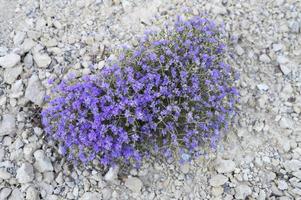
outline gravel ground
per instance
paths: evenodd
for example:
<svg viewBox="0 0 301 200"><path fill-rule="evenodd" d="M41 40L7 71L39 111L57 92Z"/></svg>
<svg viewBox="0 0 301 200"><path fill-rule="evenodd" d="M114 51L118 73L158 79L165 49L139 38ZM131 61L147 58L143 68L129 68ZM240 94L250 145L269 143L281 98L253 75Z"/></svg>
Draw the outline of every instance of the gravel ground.
<svg viewBox="0 0 301 200"><path fill-rule="evenodd" d="M278 199L282 200L301 199L301 29L301 2L297 0L274 0L268 1L256 0L240 1L224 0L220 1L174 0L161 1L157 0L142 1L118 0L54 0L50 1L36 0L0 0L0 163L0 199L26 199L30 200L45 199L53 200L68 199L96 200L101 199L249 199ZM107 173L94 168L74 168L59 156L49 141L45 138L39 122L39 112L44 103L42 98L51 90L46 81L50 78L62 78L71 71L79 75L92 73L102 67L110 51L120 45L134 40L135 36L165 20L170 21L185 10L190 10L194 15L205 14L219 22L224 22L227 30L233 37L234 61L233 65L240 71L239 89L241 94L239 113L232 128L216 151L184 165L162 163L158 161L146 162L140 170L111 168Z"/></svg>

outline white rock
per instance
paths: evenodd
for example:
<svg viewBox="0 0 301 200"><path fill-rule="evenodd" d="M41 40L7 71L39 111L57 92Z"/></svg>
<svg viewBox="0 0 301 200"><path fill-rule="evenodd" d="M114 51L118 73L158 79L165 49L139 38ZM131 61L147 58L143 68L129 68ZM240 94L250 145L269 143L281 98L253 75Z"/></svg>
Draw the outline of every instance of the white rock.
<svg viewBox="0 0 301 200"><path fill-rule="evenodd" d="M125 182L125 186L131 190L131 191L135 193L139 193L141 191L143 184L141 180L135 177L128 177Z"/></svg>
<svg viewBox="0 0 301 200"><path fill-rule="evenodd" d="M13 67L19 63L21 58L20 56L14 53L11 53L3 57L0 57L0 66L4 67L5 68L9 68Z"/></svg>
<svg viewBox="0 0 301 200"><path fill-rule="evenodd" d="M15 121L15 116L11 114L4 114L3 117L2 121L0 123L0 136L9 135L13 134L13 132L14 134L16 130Z"/></svg>
<svg viewBox="0 0 301 200"><path fill-rule="evenodd" d="M82 200L98 200L102 199L102 195L96 192L88 192L84 193L84 195L79 199Z"/></svg>
<svg viewBox="0 0 301 200"><path fill-rule="evenodd" d="M243 55L244 54L244 50L240 45L236 45L235 48L236 51L238 55Z"/></svg>
<svg viewBox="0 0 301 200"><path fill-rule="evenodd" d="M19 31L18 31L14 37L13 39L14 45L19 45L24 41L26 34L25 32Z"/></svg>
<svg viewBox="0 0 301 200"><path fill-rule="evenodd" d="M51 58L46 54L36 53L33 55L33 58L38 67L43 68L47 68L51 62Z"/></svg>
<svg viewBox="0 0 301 200"><path fill-rule="evenodd" d="M239 184L235 189L236 194L235 195L236 198L239 199L246 199L246 197L252 194L252 191L250 187L244 184Z"/></svg>
<svg viewBox="0 0 301 200"><path fill-rule="evenodd" d="M283 94L286 99L290 97L292 94L294 90L291 84L287 83L286 83L282 89L281 94L282 95Z"/></svg>
<svg viewBox="0 0 301 200"><path fill-rule="evenodd" d="M264 63L270 63L271 60L270 57L265 54L261 54L263 55L260 55L259 60Z"/></svg>
<svg viewBox="0 0 301 200"><path fill-rule="evenodd" d="M285 161L284 166L286 170L286 171L291 172L299 171L301 168L301 161L299 160L292 159L294 160Z"/></svg>
<svg viewBox="0 0 301 200"><path fill-rule="evenodd" d="M4 56L8 54L8 48L4 46L0 46L0 56Z"/></svg>
<svg viewBox="0 0 301 200"><path fill-rule="evenodd" d="M22 80L19 80L17 81L12 85L10 95L11 98L18 98L22 96L23 94L23 85Z"/></svg>
<svg viewBox="0 0 301 200"><path fill-rule="evenodd" d="M220 186L216 187L213 187L211 191L212 191L213 196L218 197L219 197L223 194L224 190L224 188Z"/></svg>
<svg viewBox="0 0 301 200"><path fill-rule="evenodd" d="M280 67L280 69L284 75L289 75L287 74L291 73L292 70L291 69L289 65L285 64L281 64Z"/></svg>
<svg viewBox="0 0 301 200"><path fill-rule="evenodd" d="M283 5L283 4L285 0L277 0L275 1L276 5L280 6Z"/></svg>
<svg viewBox="0 0 301 200"><path fill-rule="evenodd" d="M0 162L2 162L5 156L5 151L3 146L1 149L0 147Z"/></svg>
<svg viewBox="0 0 301 200"><path fill-rule="evenodd" d="M29 100L33 102L38 105L41 105L43 102L45 94L45 91L39 80L38 76L34 74L35 75L32 75L28 82L28 85L25 92L25 97Z"/></svg>
<svg viewBox="0 0 301 200"><path fill-rule="evenodd" d="M2 179L7 180L11 178L11 174L8 172L7 172L5 168L0 168L0 179Z"/></svg>
<svg viewBox="0 0 301 200"><path fill-rule="evenodd" d="M214 5L212 11L214 13L219 15L223 15L227 14L227 9L223 6Z"/></svg>
<svg viewBox="0 0 301 200"><path fill-rule="evenodd" d="M294 124L292 120L286 117L282 117L279 122L280 127L283 128L288 129L292 129L294 125Z"/></svg>
<svg viewBox="0 0 301 200"><path fill-rule="evenodd" d="M254 130L259 133L260 132L262 131L265 125L263 121L256 121L253 127Z"/></svg>
<svg viewBox="0 0 301 200"><path fill-rule="evenodd" d="M288 184L283 180L279 180L278 183L278 189L283 190L289 189L288 188Z"/></svg>
<svg viewBox="0 0 301 200"><path fill-rule="evenodd" d="M21 46L21 48L23 51L23 53L26 53L30 51L36 44L32 39L26 38Z"/></svg>
<svg viewBox="0 0 301 200"><path fill-rule="evenodd" d="M189 172L190 168L190 164L188 163L184 163L186 164L182 164L180 168L181 168L181 171L185 174L187 174Z"/></svg>
<svg viewBox="0 0 301 200"><path fill-rule="evenodd" d="M33 154L36 149L38 149L38 144L36 143L28 143L30 144L26 144L23 149L23 153L26 160L28 161L32 161L33 157Z"/></svg>
<svg viewBox="0 0 301 200"><path fill-rule="evenodd" d="M258 200L265 200L266 198L266 192L262 189L261 189L258 196Z"/></svg>
<svg viewBox="0 0 301 200"><path fill-rule="evenodd" d="M290 21L289 26L292 32L295 33L299 33L300 27L299 22L297 21Z"/></svg>
<svg viewBox="0 0 301 200"><path fill-rule="evenodd" d="M132 4L133 3L127 0L124 0L120 3L122 3L123 8L125 11L126 12L130 12L131 11L133 6Z"/></svg>
<svg viewBox="0 0 301 200"><path fill-rule="evenodd" d="M21 191L17 188L13 189L13 190L9 198L7 199L10 200L18 200L21 199L19 200L23 199L23 195Z"/></svg>
<svg viewBox="0 0 301 200"><path fill-rule="evenodd" d="M34 157L36 161L35 161L34 165L35 167L38 171L44 173L42 172L53 171L53 167L51 162L50 160L45 154L43 150L38 150L34 152Z"/></svg>
<svg viewBox="0 0 301 200"><path fill-rule="evenodd" d="M29 187L26 192L26 200L40 200L39 193L34 187Z"/></svg>
<svg viewBox="0 0 301 200"><path fill-rule="evenodd" d="M31 182L34 178L34 173L32 165L29 163L23 163L19 169L18 168L16 178L18 179L19 183L26 183Z"/></svg>
<svg viewBox="0 0 301 200"><path fill-rule="evenodd" d="M76 6L79 8L81 8L85 7L86 3L85 5L85 1L81 0L79 0L76 2Z"/></svg>
<svg viewBox="0 0 301 200"><path fill-rule="evenodd" d="M4 56L8 54L8 48L3 46L0 46L0 56Z"/></svg>
<svg viewBox="0 0 301 200"><path fill-rule="evenodd" d="M104 179L107 181L112 181L117 180L117 178L119 170L119 166L115 165L117 166L111 167L110 167L108 172L105 174Z"/></svg>
<svg viewBox="0 0 301 200"><path fill-rule="evenodd" d="M229 173L235 170L235 163L231 160L224 160L221 159L217 160L215 167L215 168L218 173Z"/></svg>
<svg viewBox="0 0 301 200"><path fill-rule="evenodd" d="M59 21L55 20L53 23L54 26L58 29L62 29L63 26L62 25Z"/></svg>
<svg viewBox="0 0 301 200"><path fill-rule="evenodd" d="M273 46L273 51L278 52L276 51L280 51L283 47L283 45L281 44L276 43L274 44L273 44L272 48Z"/></svg>
<svg viewBox="0 0 301 200"><path fill-rule="evenodd" d="M33 58L31 54L29 52L24 58L24 66L28 68L31 68L33 65Z"/></svg>
<svg viewBox="0 0 301 200"><path fill-rule="evenodd" d="M269 88L269 86L264 83L260 83L262 84L258 84L257 87L260 91L267 91Z"/></svg>
<svg viewBox="0 0 301 200"><path fill-rule="evenodd" d="M38 18L36 22L36 28L37 30L41 30L45 27L47 22L46 22L44 18Z"/></svg>
<svg viewBox="0 0 301 200"><path fill-rule="evenodd" d="M285 151L283 152L289 152L290 148L291 148L290 145L290 141L288 139L282 138L281 138L279 142L280 142L281 145L283 150Z"/></svg>
<svg viewBox="0 0 301 200"><path fill-rule="evenodd" d="M219 174L214 176L210 179L209 183L211 186L216 187L220 186L226 183L228 179L226 176Z"/></svg>
<svg viewBox="0 0 301 200"><path fill-rule="evenodd" d="M301 180L301 171L296 171L292 173L294 174L293 175Z"/></svg>
<svg viewBox="0 0 301 200"><path fill-rule="evenodd" d="M9 84L12 84L22 72L23 69L21 65L18 66L10 68L6 68L4 71L4 81Z"/></svg>
<svg viewBox="0 0 301 200"><path fill-rule="evenodd" d="M62 184L64 180L63 179L63 174L64 173L60 172L55 179L56 182L60 184Z"/></svg>
<svg viewBox="0 0 301 200"><path fill-rule="evenodd" d="M277 59L278 64L282 65L280 64L285 64L289 63L289 59L286 57L282 55L278 55L277 58Z"/></svg>
<svg viewBox="0 0 301 200"><path fill-rule="evenodd" d="M76 185L76 188L75 186L72 192L72 194L76 197L80 196L79 195L79 189Z"/></svg>
<svg viewBox="0 0 301 200"><path fill-rule="evenodd" d="M103 189L102 190L102 196L103 200L107 200L111 199L112 194L112 190L109 188L105 188Z"/></svg>
<svg viewBox="0 0 301 200"><path fill-rule="evenodd" d="M41 136L43 133L43 129L42 129L39 127L34 127L33 129L35 134L39 136Z"/></svg>
<svg viewBox="0 0 301 200"><path fill-rule="evenodd" d="M102 69L105 65L105 60L104 62L103 60L99 62L97 66L98 69Z"/></svg>
<svg viewBox="0 0 301 200"><path fill-rule="evenodd" d="M297 188L293 188L295 189L292 189L292 192L297 195L299 195L295 197L300 197L301 195L301 189Z"/></svg>
<svg viewBox="0 0 301 200"><path fill-rule="evenodd" d="M7 198L11 193L12 189L8 188L3 188L4 189L1 189L0 194L0 198L1 200L4 199L2 200L6 199L7 199Z"/></svg>

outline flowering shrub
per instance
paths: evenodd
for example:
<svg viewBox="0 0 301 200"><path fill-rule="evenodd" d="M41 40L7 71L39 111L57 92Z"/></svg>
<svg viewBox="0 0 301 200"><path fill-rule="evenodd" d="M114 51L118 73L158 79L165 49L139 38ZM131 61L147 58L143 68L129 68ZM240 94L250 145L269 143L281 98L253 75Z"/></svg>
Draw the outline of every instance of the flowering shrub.
<svg viewBox="0 0 301 200"><path fill-rule="evenodd" d="M86 163L98 159L102 165L110 165L118 162L139 164L144 156L155 154L171 159L180 154L199 155L200 149L209 146L215 148L216 142L221 138L221 130L228 128L229 118L234 112L234 107L238 93L234 87L235 77L235 72L226 62L228 55L221 29L208 19L197 17L187 20L177 18L174 26L158 33L148 32L141 38L138 45L132 48L124 48L121 52L117 61L111 62L100 71L98 75L84 77L80 80L72 79L62 81L55 89L52 99L42 113L42 121L46 133L61 144L61 152L67 155L70 160Z"/></svg>

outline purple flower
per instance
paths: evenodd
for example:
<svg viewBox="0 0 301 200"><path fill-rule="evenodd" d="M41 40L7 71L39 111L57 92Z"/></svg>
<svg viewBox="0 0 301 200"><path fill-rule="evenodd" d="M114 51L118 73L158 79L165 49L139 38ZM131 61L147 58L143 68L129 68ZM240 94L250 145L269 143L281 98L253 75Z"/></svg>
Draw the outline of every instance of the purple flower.
<svg viewBox="0 0 301 200"><path fill-rule="evenodd" d="M210 146L215 149L223 132L229 125L229 121L235 112L235 105L239 94L235 86L238 75L226 61L228 57L223 36L223 30L212 21L201 17L195 17L185 20L179 16L173 27L159 33L151 31L145 33L136 47L127 46L122 49L117 61L109 61L98 74L83 77L79 79L72 75L53 88L50 100L41 113L44 129L48 136L55 141L61 148L61 153L74 162L87 164L95 159L103 166L113 165L119 162L127 164L131 163L138 167L144 157L148 157L153 153L164 156L169 160L176 158L175 154L180 154L182 158L180 162L189 160L195 156L203 154L202 146Z"/></svg>

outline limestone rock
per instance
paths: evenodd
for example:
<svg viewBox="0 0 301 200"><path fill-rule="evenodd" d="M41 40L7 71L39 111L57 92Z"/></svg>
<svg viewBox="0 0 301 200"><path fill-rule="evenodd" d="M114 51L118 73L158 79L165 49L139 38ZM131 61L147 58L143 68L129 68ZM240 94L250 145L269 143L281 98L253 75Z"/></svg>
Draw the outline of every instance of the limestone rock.
<svg viewBox="0 0 301 200"><path fill-rule="evenodd" d="M19 190L21 189L16 188L14 189L13 190L11 194L8 199L9 200L16 200L19 199L17 200L21 199L19 200L23 199L23 195L21 191Z"/></svg>
<svg viewBox="0 0 301 200"><path fill-rule="evenodd" d="M23 51L23 53L26 53L30 51L36 44L32 39L26 38L28 39L25 39L22 45L21 46L21 47Z"/></svg>
<svg viewBox="0 0 301 200"><path fill-rule="evenodd" d="M32 165L29 163L23 163L19 169L18 168L16 178L18 179L19 183L26 183L31 182L34 178L34 173Z"/></svg>
<svg viewBox="0 0 301 200"><path fill-rule="evenodd" d="M39 80L38 76L34 74L35 75L32 75L28 82L28 85L25 92L25 97L29 100L33 102L38 105L41 105L43 102L45 94L45 91Z"/></svg>
<svg viewBox="0 0 301 200"><path fill-rule="evenodd" d="M184 163L186 164L182 164L181 167L181 171L185 174L187 174L189 171L190 167L189 163Z"/></svg>
<svg viewBox="0 0 301 200"><path fill-rule="evenodd" d="M26 192L26 200L38 200L40 199L38 190L33 187L29 187Z"/></svg>
<svg viewBox="0 0 301 200"><path fill-rule="evenodd" d="M270 57L265 54L261 54L263 55L260 55L259 60L264 63L270 63L271 61Z"/></svg>
<svg viewBox="0 0 301 200"><path fill-rule="evenodd" d="M6 188L1 189L0 194L0 199L2 200L3 199L7 199L7 197L11 194L12 190L11 189L6 187Z"/></svg>
<svg viewBox="0 0 301 200"><path fill-rule="evenodd" d="M15 83L14 82L17 78L22 72L23 69L21 65L18 66L10 68L6 68L4 71L4 81L9 84Z"/></svg>
<svg viewBox="0 0 301 200"><path fill-rule="evenodd" d="M105 188L103 189L102 190L102 197L104 200L108 200L111 199L112 194L112 190L109 188Z"/></svg>
<svg viewBox="0 0 301 200"><path fill-rule="evenodd" d="M283 190L284 190L288 189L288 185L284 180L280 180L279 182L278 180L278 189Z"/></svg>
<svg viewBox="0 0 301 200"><path fill-rule="evenodd" d="M252 191L250 187L244 184L239 184L235 189L236 194L235 195L236 198L239 199L246 199L246 197L252 194Z"/></svg>
<svg viewBox="0 0 301 200"><path fill-rule="evenodd" d="M299 171L301 168L301 162L300 160L296 160L295 159L287 161L284 163L284 168L285 168L287 172L292 172Z"/></svg>
<svg viewBox="0 0 301 200"><path fill-rule="evenodd" d="M24 58L24 66L27 68L31 68L33 65L33 58L31 54L29 52Z"/></svg>
<svg viewBox="0 0 301 200"><path fill-rule="evenodd" d="M289 26L291 30L291 32L295 33L299 33L300 29L300 25L298 21L292 20L294 21L290 21Z"/></svg>
<svg viewBox="0 0 301 200"><path fill-rule="evenodd" d="M221 160L217 160L215 167L216 171L219 173L229 173L235 170L235 163L231 160L225 160L219 159Z"/></svg>
<svg viewBox="0 0 301 200"><path fill-rule="evenodd" d="M288 129L292 129L294 124L292 120L286 117L282 117L279 122L280 127L283 128Z"/></svg>
<svg viewBox="0 0 301 200"><path fill-rule="evenodd" d="M5 168L0 168L0 179L2 179L7 180L11 178L11 174L8 172L7 172Z"/></svg>
<svg viewBox="0 0 301 200"><path fill-rule="evenodd" d="M84 195L79 199L82 200L97 200L102 199L102 195L96 192L88 192L84 193Z"/></svg>
<svg viewBox="0 0 301 200"><path fill-rule="evenodd" d="M293 175L301 180L301 170L299 171L297 171L293 172Z"/></svg>
<svg viewBox="0 0 301 200"><path fill-rule="evenodd" d="M28 143L30 144L26 144L23 149L24 158L29 161L31 161L33 157L33 153L34 153L37 148L38 150L38 144L36 143Z"/></svg>
<svg viewBox="0 0 301 200"><path fill-rule="evenodd" d="M112 181L117 180L118 170L119 172L119 166L113 166L115 167L110 167L108 172L105 174L104 179L107 181Z"/></svg>
<svg viewBox="0 0 301 200"><path fill-rule="evenodd" d="M278 43L277 43L273 44L272 48L273 46L273 51L278 52L276 51L280 51L283 47L283 45Z"/></svg>
<svg viewBox="0 0 301 200"><path fill-rule="evenodd" d="M16 129L15 122L16 124L15 117L15 116L11 114L4 114L3 117L2 121L0 123L0 136L6 135L10 135L14 133L15 133Z"/></svg>
<svg viewBox="0 0 301 200"><path fill-rule="evenodd" d="M42 172L53 171L53 167L51 162L50 160L45 154L43 150L38 150L34 152L34 157L36 161L35 161L34 165L35 167L38 171L44 173Z"/></svg>
<svg viewBox="0 0 301 200"><path fill-rule="evenodd" d="M14 37L13 39L14 45L19 45L24 41L26 34L26 33L22 31L18 31Z"/></svg>
<svg viewBox="0 0 301 200"><path fill-rule="evenodd" d="M297 188L293 188L295 189L292 189L292 192L298 196L295 197L300 197L301 195L301 189Z"/></svg>
<svg viewBox="0 0 301 200"><path fill-rule="evenodd" d="M222 185L227 182L228 178L226 176L219 174L214 176L209 180L209 184L214 187L217 187Z"/></svg>
<svg viewBox="0 0 301 200"><path fill-rule="evenodd" d="M20 61L21 57L18 55L14 53L11 53L3 57L0 57L0 66L4 67L5 68L10 68L16 66Z"/></svg>
<svg viewBox="0 0 301 200"><path fill-rule="evenodd" d="M259 84L258 83L257 88L261 91L267 91L269 88L269 86L263 83Z"/></svg>
<svg viewBox="0 0 301 200"><path fill-rule="evenodd" d="M243 55L244 54L244 50L241 46L237 45L236 44L235 49L238 55Z"/></svg>
<svg viewBox="0 0 301 200"><path fill-rule="evenodd" d="M291 69L289 65L285 64L281 64L280 67L280 69L284 75L288 75L291 71Z"/></svg>
<svg viewBox="0 0 301 200"><path fill-rule="evenodd" d="M289 63L289 60L286 56L280 55L278 56L277 57L277 61L281 66L281 64L285 64Z"/></svg>
<svg viewBox="0 0 301 200"><path fill-rule="evenodd" d="M10 97L13 98L18 98L22 96L23 94L23 85L22 80L19 80L17 81L12 85L10 93Z"/></svg>
<svg viewBox="0 0 301 200"><path fill-rule="evenodd" d="M142 181L138 178L134 177L128 177L125 182L125 186L131 190L131 191L135 193L139 193L141 190L143 185Z"/></svg>
<svg viewBox="0 0 301 200"><path fill-rule="evenodd" d="M38 67L43 68L47 68L51 62L51 58L46 54L36 53L33 55L33 58Z"/></svg>

